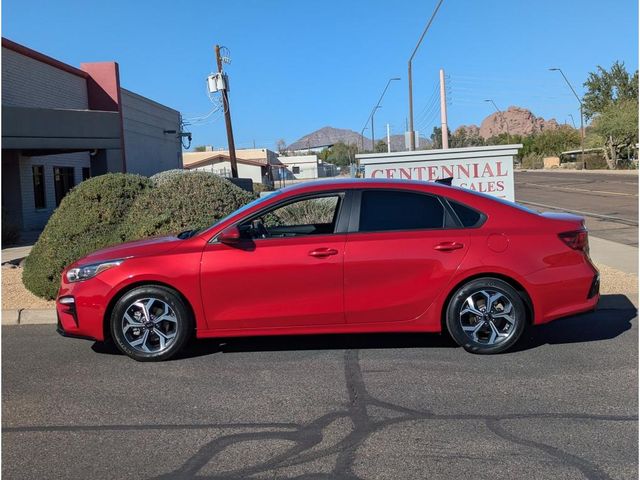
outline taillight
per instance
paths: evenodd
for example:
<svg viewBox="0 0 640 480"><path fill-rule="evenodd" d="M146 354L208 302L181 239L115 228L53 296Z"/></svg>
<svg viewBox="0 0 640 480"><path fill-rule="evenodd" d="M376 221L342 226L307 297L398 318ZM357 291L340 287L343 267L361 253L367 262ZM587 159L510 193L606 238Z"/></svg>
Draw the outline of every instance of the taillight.
<svg viewBox="0 0 640 480"><path fill-rule="evenodd" d="M565 232L558 234L559 238L569 247L572 249L582 251L588 254L589 253L588 234L588 230L577 230L573 231Z"/></svg>

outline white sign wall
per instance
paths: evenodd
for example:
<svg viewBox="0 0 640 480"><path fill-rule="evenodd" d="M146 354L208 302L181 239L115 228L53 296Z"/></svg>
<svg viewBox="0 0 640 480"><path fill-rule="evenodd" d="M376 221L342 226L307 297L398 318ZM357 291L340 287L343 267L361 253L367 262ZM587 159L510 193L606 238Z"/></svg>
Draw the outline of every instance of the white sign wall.
<svg viewBox="0 0 640 480"><path fill-rule="evenodd" d="M420 152L402 152L395 154L365 155L356 156L364 167L365 178L386 179L405 179L427 181L453 177L452 185L491 195L511 201L515 201L514 188L513 157L519 145L494 147L481 147Z"/></svg>

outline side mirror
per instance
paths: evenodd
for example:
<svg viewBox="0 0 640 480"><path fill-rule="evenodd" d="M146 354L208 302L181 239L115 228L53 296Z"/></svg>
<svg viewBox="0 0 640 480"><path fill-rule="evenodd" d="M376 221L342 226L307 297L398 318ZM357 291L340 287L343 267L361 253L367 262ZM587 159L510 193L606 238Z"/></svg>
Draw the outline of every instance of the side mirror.
<svg viewBox="0 0 640 480"><path fill-rule="evenodd" d="M241 236L239 228L236 226L230 226L221 232L221 233L218 237L218 241L224 244L233 245L238 244L241 240Z"/></svg>

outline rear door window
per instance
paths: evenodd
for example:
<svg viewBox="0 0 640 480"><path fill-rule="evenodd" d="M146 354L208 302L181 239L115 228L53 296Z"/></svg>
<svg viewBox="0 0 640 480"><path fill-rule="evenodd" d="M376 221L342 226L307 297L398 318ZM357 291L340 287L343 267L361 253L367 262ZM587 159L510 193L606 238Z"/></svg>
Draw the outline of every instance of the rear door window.
<svg viewBox="0 0 640 480"><path fill-rule="evenodd" d="M473 209L459 203L449 200L449 203L452 208L460 221L464 227L473 227L477 226L481 223L483 217L481 213Z"/></svg>
<svg viewBox="0 0 640 480"><path fill-rule="evenodd" d="M439 199L435 196L411 192L388 190L364 190L362 194L360 210L359 227L359 232L373 232L403 230L432 229L443 228L445 220L445 210Z"/></svg>

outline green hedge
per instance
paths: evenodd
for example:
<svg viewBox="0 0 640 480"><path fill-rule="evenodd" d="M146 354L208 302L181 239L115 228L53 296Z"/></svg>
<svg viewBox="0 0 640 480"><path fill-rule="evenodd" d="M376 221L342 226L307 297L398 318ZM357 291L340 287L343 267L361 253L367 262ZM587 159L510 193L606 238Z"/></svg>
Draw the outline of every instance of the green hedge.
<svg viewBox="0 0 640 480"><path fill-rule="evenodd" d="M124 226L127 230L127 236L131 238L142 238L155 235L177 233L186 229L203 228L228 215L243 205L253 200L255 196L237 187L227 180L208 172L199 172L169 171L154 176L155 187L150 193L137 200L128 213Z"/></svg>
<svg viewBox="0 0 640 480"><path fill-rule="evenodd" d="M253 195L240 189L229 182L211 173L199 172L186 172L178 170L166 172L150 178L129 174L109 174L96 177L83 182L70 191L53 214L25 263L23 281L26 287L37 296L52 299L56 296L62 270L69 264L95 250L118 243L163 234L176 233L185 229L206 227L253 199Z"/></svg>

